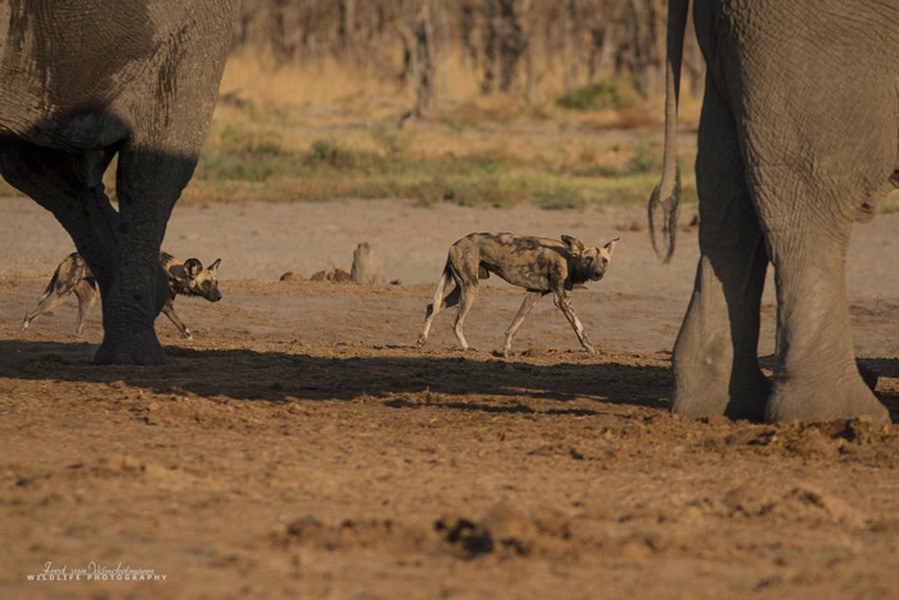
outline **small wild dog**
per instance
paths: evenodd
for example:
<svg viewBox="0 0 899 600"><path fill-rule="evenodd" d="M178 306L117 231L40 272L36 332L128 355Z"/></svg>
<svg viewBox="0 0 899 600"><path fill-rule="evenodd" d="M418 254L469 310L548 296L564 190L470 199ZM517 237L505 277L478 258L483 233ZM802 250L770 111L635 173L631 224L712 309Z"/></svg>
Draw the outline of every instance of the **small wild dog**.
<svg viewBox="0 0 899 600"><path fill-rule="evenodd" d="M521 237L506 233L473 233L457 241L451 246L443 273L437 284L432 303L427 306L425 319L418 340L419 348L427 341L433 318L444 309L459 304L453 327L455 335L462 349L469 349L462 329L464 320L477 296L479 279L487 279L492 272L511 284L528 290L515 318L505 332L503 355L509 355L513 338L524 320L539 299L552 292L555 303L572 326L582 346L590 353L596 352L571 304L570 293L574 286L601 279L607 269L615 247L620 238L615 238L601 247L587 247L580 241L568 235L561 235L561 242L553 239L536 237Z"/></svg>
<svg viewBox="0 0 899 600"><path fill-rule="evenodd" d="M99 296L99 291L97 281L83 258L76 251L68 256L59 264L36 307L27 313L22 324L22 329L26 329L35 318L50 311L65 301L70 293L74 293L79 303L79 313L75 333L82 334L85 318ZM192 340L192 333L174 312L173 303L176 295L199 296L213 302L219 301L222 297L218 287L217 272L221 259L217 259L206 269L198 259L192 258L183 261L160 251L159 262L168 279L169 294L162 311L178 329L184 338Z"/></svg>

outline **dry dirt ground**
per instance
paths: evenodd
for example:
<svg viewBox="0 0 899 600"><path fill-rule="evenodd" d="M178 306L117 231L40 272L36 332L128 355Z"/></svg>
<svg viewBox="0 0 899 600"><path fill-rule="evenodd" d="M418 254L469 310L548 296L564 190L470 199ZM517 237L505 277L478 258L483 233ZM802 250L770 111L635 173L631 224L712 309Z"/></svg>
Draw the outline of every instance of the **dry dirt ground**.
<svg viewBox="0 0 899 600"><path fill-rule="evenodd" d="M180 298L174 306L196 335L183 341L163 316L156 325L171 362L159 368L99 367L89 363L101 335L98 313L76 337L74 301L20 332L19 324L71 244L49 215L25 199L4 199L0 209L0 598L801 598L883 598L899 596L899 428L848 421L775 426L670 416L669 351L690 292L697 251L695 232L682 232L674 264L665 267L652 257L645 233L630 228L644 217L642 207L548 212L528 207L500 210L438 206L425 209L401 202L178 206L164 248L180 257L222 258L220 304ZM413 347L423 312L452 240L476 230L503 230L542 235L575 234L591 244L622 236L607 279L573 295L575 307L602 354L588 357L548 298L536 308L518 336L511 359L494 356L522 294L491 278L466 324L474 352L457 352L444 314L424 350ZM856 229L850 254L850 301L861 363L879 376L877 393L899 419L899 283L895 271L899 217L887 216ZM377 286L277 280L285 270L303 273L349 264L356 243L365 240L383 257L388 277L402 284ZM761 353L771 352L773 304L767 292Z"/></svg>

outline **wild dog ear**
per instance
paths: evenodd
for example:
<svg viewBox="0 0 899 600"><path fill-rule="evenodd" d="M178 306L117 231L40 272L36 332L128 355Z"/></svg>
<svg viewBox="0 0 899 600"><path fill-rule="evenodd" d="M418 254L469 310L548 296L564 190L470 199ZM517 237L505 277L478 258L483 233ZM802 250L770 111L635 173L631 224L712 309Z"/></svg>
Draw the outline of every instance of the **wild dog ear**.
<svg viewBox="0 0 899 600"><path fill-rule="evenodd" d="M194 279L202 272L203 268L202 263L198 259L194 258L190 258L184 262L184 268L185 272L190 279Z"/></svg>
<svg viewBox="0 0 899 600"><path fill-rule="evenodd" d="M206 269L209 271L213 271L217 269L220 264L221 260L222 259L218 258Z"/></svg>
<svg viewBox="0 0 899 600"><path fill-rule="evenodd" d="M576 254L579 254L583 252L585 248L583 243L579 240L571 236L562 234L561 239L572 252Z"/></svg>
<svg viewBox="0 0 899 600"><path fill-rule="evenodd" d="M620 237L616 237L604 245L603 247L609 254L611 256L616 246L620 239Z"/></svg>

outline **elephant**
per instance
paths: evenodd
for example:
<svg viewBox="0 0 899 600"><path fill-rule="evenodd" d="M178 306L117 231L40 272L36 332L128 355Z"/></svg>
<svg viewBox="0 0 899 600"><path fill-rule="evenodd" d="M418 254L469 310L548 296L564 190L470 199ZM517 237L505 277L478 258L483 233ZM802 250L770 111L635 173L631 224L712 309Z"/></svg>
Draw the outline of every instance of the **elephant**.
<svg viewBox="0 0 899 600"><path fill-rule="evenodd" d="M848 243L853 224L877 216L888 194L899 185L899 4L894 0L752 0L695 0L693 15L697 37L707 65L695 167L700 216L700 254L692 295L673 350L673 413L697 417L718 416L780 422L820 418L859 418L889 423L889 413L863 381L855 359L846 292L845 269ZM667 25L665 140L661 179L649 202L650 235L657 252L666 262L673 254L680 181L676 163L676 132L681 60L688 1L672 0ZM769 263L773 267L777 306L777 347L772 379L765 378L758 359L761 296ZM655 219L665 224L658 246Z"/></svg>
<svg viewBox="0 0 899 600"><path fill-rule="evenodd" d="M168 298L168 286L158 258L168 219L176 202L193 173L210 123L240 0L82 0L74 3L49 0L8 0L0 3L0 172L8 182L51 212L70 236L98 280L102 302L104 335L93 361L102 364L162 364L167 361L152 324ZM110 201L101 178L115 156L116 209Z"/></svg>

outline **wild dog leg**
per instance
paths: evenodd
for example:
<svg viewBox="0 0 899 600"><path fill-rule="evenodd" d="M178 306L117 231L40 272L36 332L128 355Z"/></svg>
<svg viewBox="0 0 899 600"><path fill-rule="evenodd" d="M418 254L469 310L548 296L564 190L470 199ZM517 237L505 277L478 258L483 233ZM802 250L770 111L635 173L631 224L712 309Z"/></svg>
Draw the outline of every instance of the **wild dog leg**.
<svg viewBox="0 0 899 600"><path fill-rule="evenodd" d="M179 330L183 338L190 340L192 340L192 333L174 312L172 300L167 300L163 306L162 311Z"/></svg>
<svg viewBox="0 0 899 600"><path fill-rule="evenodd" d="M78 300L79 306L78 320L76 326L76 333L80 335L83 331L86 318L96 301L99 295L98 291L89 281L83 280L74 285L73 290Z"/></svg>
<svg viewBox="0 0 899 600"><path fill-rule="evenodd" d="M464 284L459 286L460 292L460 298L459 309L454 322L453 329L460 347L464 350L469 350L469 345L463 333L463 323L477 296L478 288L475 286L469 286Z"/></svg>
<svg viewBox="0 0 899 600"><path fill-rule="evenodd" d="M569 322L574 330L581 344L586 351L591 354L596 354L597 351L588 338L585 330L575 312L571 303L571 297L566 293L555 295L555 304L560 310Z"/></svg>
<svg viewBox="0 0 899 600"><path fill-rule="evenodd" d="M525 319L539 300L544 294L538 291L528 291L515 317L505 333L506 334L503 350L503 355L507 357L510 355L512 342L513 339Z"/></svg>
<svg viewBox="0 0 899 600"><path fill-rule="evenodd" d="M437 284L433 298L432 303L427 306L425 319L418 337L417 344L419 348L423 346L428 339L431 326L434 318L445 309L457 303L459 294L453 277L449 273L444 272Z"/></svg>

